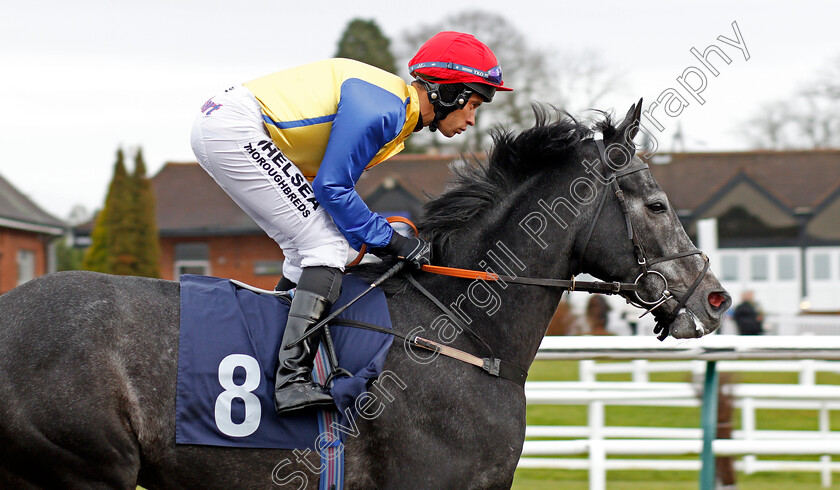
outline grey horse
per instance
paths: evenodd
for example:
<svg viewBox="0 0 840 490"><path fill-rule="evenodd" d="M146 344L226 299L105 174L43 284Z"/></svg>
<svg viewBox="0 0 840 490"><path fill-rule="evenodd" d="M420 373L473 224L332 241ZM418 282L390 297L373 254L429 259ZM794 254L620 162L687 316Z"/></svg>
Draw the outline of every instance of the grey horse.
<svg viewBox="0 0 840 490"><path fill-rule="evenodd" d="M0 487L5 488L198 488L317 488L321 461L311 452L176 445L174 409L179 333L179 283L85 272L64 272L35 279L0 297ZM665 194L647 169L625 173L621 169L641 165L632 142L638 128L641 100L617 126L607 117L594 128L536 107L537 125L518 133L498 132L488 164L468 164L456 169L457 180L447 192L427 204L419 232L434 242L437 264L535 278L569 279L574 273L587 272L605 281L637 282L642 290L626 294L629 301L657 306L653 313L673 337L693 338L715 331L732 301L697 252L683 229ZM346 488L387 488L510 488L524 442L526 405L523 387L454 359L411 348L395 340L384 365L393 384L382 390L375 409L358 418L344 443ZM384 284L395 331L405 335L412 332L478 356L491 349L495 356L527 371L564 290L557 288L500 281L469 280L409 271ZM475 335L441 322L442 311L405 280L409 273L455 314ZM358 274L373 277L390 265L359 267ZM642 270L637 248L642 248L651 265ZM618 188L624 199L624 211L614 192ZM628 225L635 237L628 241Z"/></svg>

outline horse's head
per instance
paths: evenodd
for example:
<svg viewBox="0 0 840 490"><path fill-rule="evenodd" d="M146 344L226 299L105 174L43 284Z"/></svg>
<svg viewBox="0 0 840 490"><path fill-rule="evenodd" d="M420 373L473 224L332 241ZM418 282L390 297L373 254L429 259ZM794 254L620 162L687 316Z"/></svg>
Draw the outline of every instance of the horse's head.
<svg viewBox="0 0 840 490"><path fill-rule="evenodd" d="M638 290L622 293L630 302L651 311L657 320L661 339L669 333L676 338L694 338L713 332L720 326L725 312L731 304L731 298L708 268L708 258L696 248L684 230L666 195L653 177L646 164L636 156L633 140L638 131L642 101L631 107L623 121L616 128L607 121L600 124L594 138L582 140L580 149L592 187L598 191L589 204L589 223L583 226L575 247L581 269L605 280L637 284Z"/></svg>
<svg viewBox="0 0 840 490"><path fill-rule="evenodd" d="M708 269L708 259L692 244L673 209L645 163L635 156L634 138L638 132L641 100L616 128L608 118L593 129L568 116L553 120L545 109L535 105L536 126L516 133L498 130L494 136L495 144L486 164L466 164L455 166L456 181L443 195L426 203L420 232L434 243L436 264L464 268L493 268L532 277L566 277L579 270L608 281L636 284L620 292L633 303L653 312L663 334L681 338L695 338L717 330L732 300ZM500 243L514 250L516 267L499 263L499 255L492 255ZM554 311L558 296L546 295L542 310Z"/></svg>

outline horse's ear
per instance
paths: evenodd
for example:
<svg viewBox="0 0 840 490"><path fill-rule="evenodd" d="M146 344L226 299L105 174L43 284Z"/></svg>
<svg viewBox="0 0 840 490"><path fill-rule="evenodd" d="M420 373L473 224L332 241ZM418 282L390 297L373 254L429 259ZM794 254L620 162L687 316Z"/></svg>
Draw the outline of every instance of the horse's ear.
<svg viewBox="0 0 840 490"><path fill-rule="evenodd" d="M625 141L632 144L632 141L638 133L643 103L643 98L640 98L637 104L632 105L626 115L624 120L620 125L618 129L619 134L624 134Z"/></svg>

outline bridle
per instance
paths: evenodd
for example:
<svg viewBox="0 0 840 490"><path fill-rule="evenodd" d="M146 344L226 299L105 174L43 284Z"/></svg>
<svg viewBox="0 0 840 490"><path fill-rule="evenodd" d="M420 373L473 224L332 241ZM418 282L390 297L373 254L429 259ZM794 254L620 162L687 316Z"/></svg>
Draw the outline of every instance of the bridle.
<svg viewBox="0 0 840 490"><path fill-rule="evenodd" d="M632 244L637 263L641 270L634 283L635 300L631 297L625 296L629 303L647 311L642 316L655 310L670 300L676 298L669 288L667 280L663 274L649 267L656 264L693 255L700 255L704 262L704 268L678 302L677 306L666 316L658 319L654 331L660 340L664 340L669 334L669 326L676 318L707 273L709 266L709 260L705 253L696 248L663 257L648 259L637 233L634 230L628 206L623 192L618 182L618 178L644 170L650 170L646 163L631 166L628 160L628 167L615 171L608 162L602 133L594 133L593 139L598 149L600 161L604 170L606 182L595 215L586 234L578 259L578 267L582 267L585 252L602 211L608 194L606 187L610 187L617 199L626 224L627 236ZM651 301L644 298L639 294L640 280L649 275L656 275L663 283L663 289L660 296Z"/></svg>

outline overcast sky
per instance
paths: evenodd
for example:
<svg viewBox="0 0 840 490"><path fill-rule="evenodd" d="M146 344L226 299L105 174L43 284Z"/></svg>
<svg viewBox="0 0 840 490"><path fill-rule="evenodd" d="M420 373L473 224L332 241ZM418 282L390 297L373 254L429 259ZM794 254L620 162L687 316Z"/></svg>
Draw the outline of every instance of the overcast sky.
<svg viewBox="0 0 840 490"><path fill-rule="evenodd" d="M622 113L643 95L646 107L670 87L680 92L689 103L677 118L664 115L662 107L650 111L666 128L660 132L647 122L663 149L670 150L676 125L682 126L690 150L711 151L747 148L737 129L761 104L785 98L840 54L840 36L835 25L840 16L839 1L611 1L590 2L485 0L474 2L317 1L244 0L223 2L208 0L36 0L4 1L0 23L0 174L49 212L63 219L77 203L91 211L101 206L111 174L116 149L142 147L151 176L168 161L194 161L189 144L190 124L200 105L218 89L288 67L332 56L344 27L355 17L375 19L386 35L395 40L416 24L427 24L471 7L503 14L537 48L566 53L597 51L612 69L623 75L624 87L604 101L602 108ZM708 75L702 106L675 80L689 67L703 68L689 49L705 50L714 43L733 60L728 66L711 55L720 75ZM732 23L736 21L750 58L746 60L743 51L717 39L720 35L736 41ZM699 74L686 79L689 83L699 84Z"/></svg>

